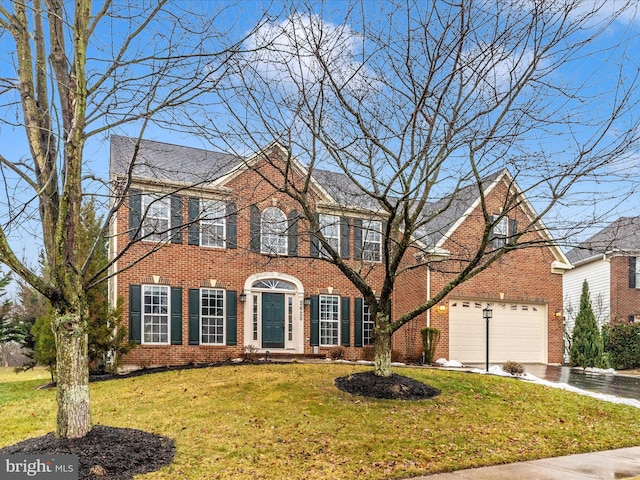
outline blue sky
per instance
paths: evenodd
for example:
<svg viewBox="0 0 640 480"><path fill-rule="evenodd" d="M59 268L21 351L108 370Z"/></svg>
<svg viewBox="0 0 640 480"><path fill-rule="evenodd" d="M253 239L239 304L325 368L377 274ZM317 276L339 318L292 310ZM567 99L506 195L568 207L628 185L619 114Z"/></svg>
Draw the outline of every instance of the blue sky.
<svg viewBox="0 0 640 480"><path fill-rule="evenodd" d="M598 98L598 102L586 102L584 107L590 110L581 113L590 115L594 120L603 115L614 100L613 86L618 82L627 85L634 80L640 66L640 21L631 10L610 25L597 40L586 47L580 56L570 59L553 72L554 80L575 86L583 82L588 97ZM640 192L630 193L628 197L618 195L630 189L640 178L640 164L638 155L633 154L619 158L618 162L610 166L596 179L589 179L576 190L576 195L552 212L549 223L555 216L577 220L590 218L605 212L611 221L619 216L640 215ZM223 10L216 24L220 29L229 29L230 34L237 38L250 30L260 17L260 12L268 5L275 20L266 28L277 28L296 10L280 2L247 1ZM103 179L108 179L108 133L137 135L136 125L129 125L110 132L105 132L89 140L85 152L87 172ZM22 129L11 125L15 118L15 111L0 104L5 122L0 122L0 153L11 160L29 157ZM38 232L25 220L20 223L20 227L7 232L13 241L17 256L27 258L32 266L37 260L37 253L40 245ZM200 148L211 148L210 144L198 136L163 127L151 126L145 133L144 138ZM345 3L337 1L318 6L313 10L320 20L331 27L341 25L345 11ZM6 34L0 37L0 77L12 76L11 57L7 54L11 51ZM180 3L184 11L206 12L228 5L221 1ZM97 37L102 45L117 44L122 32L110 25L102 27ZM557 141L553 131L549 130L546 136L537 135L527 140L529 149L548 147ZM364 2L363 14L365 18L378 17L383 22L386 11L382 2ZM25 195L21 188L13 183L11 175L5 171L5 192ZM608 0L601 12L600 18L607 18L611 10L622 3L618 0ZM640 109L633 109L624 117L628 123L637 122L640 115ZM0 196L0 218L6 222L6 196ZM355 63L360 52L355 41L353 51L345 51L346 56L352 55ZM357 35L359 26L355 22L349 24L350 31ZM558 91L558 102L571 102L563 97L563 92ZM496 70L496 82L500 82L505 73ZM580 130L575 133L578 138L586 133ZM95 189L98 184L90 183L87 188ZM557 125L558 131L564 131L565 125ZM590 0L584 3L587 7L595 3ZM623 182L622 177L627 175L629 182ZM564 145L558 145L553 149L561 150ZM522 5L527 4L528 0L522 0ZM607 135L615 135L615 129Z"/></svg>

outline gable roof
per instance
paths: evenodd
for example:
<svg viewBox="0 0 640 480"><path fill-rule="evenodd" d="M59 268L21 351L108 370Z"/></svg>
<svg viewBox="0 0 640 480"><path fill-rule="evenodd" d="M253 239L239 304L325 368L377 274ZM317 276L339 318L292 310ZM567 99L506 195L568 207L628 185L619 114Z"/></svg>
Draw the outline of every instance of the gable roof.
<svg viewBox="0 0 640 480"><path fill-rule="evenodd" d="M569 251L567 256L572 263L583 263L600 257L605 254L616 253L638 254L640 251L640 216L636 217L621 217L607 226L585 241L581 242L578 246Z"/></svg>
<svg viewBox="0 0 640 480"><path fill-rule="evenodd" d="M204 185L214 182L237 167L241 159L234 155L190 147L181 146L150 140L139 140L139 149L132 172L132 177L140 181L161 182L190 185ZM110 173L111 177L127 175L138 139L114 135L111 138L111 152Z"/></svg>
<svg viewBox="0 0 640 480"><path fill-rule="evenodd" d="M140 148L131 174L135 180L153 183L166 183L185 186L202 186L219 187L253 165L259 156L259 152L245 158L230 154L148 140L112 135L111 140L111 158L110 173L112 177L126 176L137 143ZM415 234L415 239L434 252L442 251L442 244L458 227L480 202L480 189L476 182L461 188L453 194L425 205L423 220L435 214ZM381 207L372 197L364 192L344 173L315 169L312 173L312 182L326 202L326 206L338 206L353 210L364 210L375 214L380 212ZM487 194L502 180L519 194L523 194L509 172L505 168L481 179L480 188ZM567 259L560 249L552 245L551 249L561 268L569 268ZM304 174L308 174L307 169L294 158L294 166ZM283 148L275 142L261 150L264 152L274 147ZM546 238L551 239L550 233L544 227L540 230ZM533 207L524 199L525 207L533 213Z"/></svg>
<svg viewBox="0 0 640 480"><path fill-rule="evenodd" d="M436 214L424 224L416 233L416 237L426 246L436 249L441 248L444 242L475 207L480 199L480 191L476 182L462 187L458 191L439 200L426 205L423 215L423 220L427 220L429 216ZM506 170L501 170L487 176L480 180L482 191L488 193L500 178L505 174Z"/></svg>

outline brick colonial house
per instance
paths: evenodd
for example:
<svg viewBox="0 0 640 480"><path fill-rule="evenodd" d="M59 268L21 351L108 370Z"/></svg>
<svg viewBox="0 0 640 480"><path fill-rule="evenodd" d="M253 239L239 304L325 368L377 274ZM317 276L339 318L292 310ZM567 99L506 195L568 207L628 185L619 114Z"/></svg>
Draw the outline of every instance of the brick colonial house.
<svg viewBox="0 0 640 480"><path fill-rule="evenodd" d="M116 136L111 138L111 181L127 195L112 224L110 251L119 273L110 280L110 298L113 305L120 298L130 337L140 344L123 360L126 365L166 365L217 361L238 357L250 344L259 352L293 355L326 354L338 345L344 348L347 359L363 358L374 326L361 295L337 268L322 259L322 249L294 201L278 189L286 174L291 183L304 181L305 168L297 163L285 174L263 159L284 155L278 144L248 158L145 140L140 143L130 185L125 180L137 145L134 139ZM512 361L558 363L562 360L562 322L555 312L562 308L562 273L570 266L561 251L554 247L540 246L511 252L487 270L457 288L437 308L411 321L394 334L393 349L406 359L421 358L420 328L430 324L442 330L437 355L466 362L484 362L484 323L480 309L491 303L495 313L492 323L492 362ZM325 171L313 171L310 203L314 206L326 237L346 261L361 265L374 289L383 283L382 236L384 220L342 174ZM479 240L484 224L478 213L478 188L466 187L442 216L436 217L421 240L421 255L407 255L413 263L427 255L435 267L422 266L399 278L392 299L394 318L422 304L450 278L460 252ZM487 202L497 210L517 187L505 170L485 179ZM495 242L506 241L530 211L527 202L496 229ZM549 236L545 230L527 235ZM133 241L131 248L121 254L123 246Z"/></svg>
<svg viewBox="0 0 640 480"><path fill-rule="evenodd" d="M565 313L568 321L567 329L570 333L573 328L573 320L578 310L583 280L588 282L592 307L597 320L600 325L613 321L640 322L640 217L623 217L613 222L566 254L576 269L566 274L563 280L565 307Z"/></svg>

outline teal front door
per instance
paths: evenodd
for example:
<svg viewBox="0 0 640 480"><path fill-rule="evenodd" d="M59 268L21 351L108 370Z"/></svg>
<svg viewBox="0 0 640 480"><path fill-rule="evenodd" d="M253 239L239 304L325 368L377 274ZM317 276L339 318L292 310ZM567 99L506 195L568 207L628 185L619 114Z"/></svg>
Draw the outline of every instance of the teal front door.
<svg viewBox="0 0 640 480"><path fill-rule="evenodd" d="M272 293L262 292L262 348L284 348L285 344L285 339L284 335L285 329L285 294L281 293Z"/></svg>

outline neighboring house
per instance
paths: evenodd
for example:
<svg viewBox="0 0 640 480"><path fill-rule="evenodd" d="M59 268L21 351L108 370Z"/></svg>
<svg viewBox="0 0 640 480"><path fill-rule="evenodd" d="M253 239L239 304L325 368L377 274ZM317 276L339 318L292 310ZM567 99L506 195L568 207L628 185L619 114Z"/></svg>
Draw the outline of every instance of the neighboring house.
<svg viewBox="0 0 640 480"><path fill-rule="evenodd" d="M344 347L347 359L365 358L365 348L372 344L373 320L359 292L337 268L322 259L322 249L294 201L279 190L284 174L263 158L280 159L285 152L276 144L249 158L142 140L129 186L126 179L137 141L115 135L111 140L111 179L115 190L128 193L112 224L110 252L120 272L110 280L110 299L113 304L122 299L130 337L140 345L125 358L125 364L164 365L217 361L240 356L249 345L258 352L295 355L326 354L335 347ZM481 309L490 302L493 306L491 361L508 360L558 363L562 355L562 325L555 313L562 307L561 273L570 266L557 248L543 246L511 252L483 273L453 290L435 313L422 314L394 334L393 347L403 358L418 359L421 353L420 329L429 323L443 331L438 354L467 362L484 361L484 325ZM325 236L346 261L361 265L374 289L381 288L383 276L382 253L384 220L368 197L354 189L344 174L314 170L310 196ZM418 306L441 287L457 266L456 255L479 240L484 225L478 214L479 196L472 186L462 191L446 214L437 216L417 242L433 261L431 268L419 267L399 279L392 298L394 318ZM487 201L497 209L517 186L505 170L485 179ZM517 222L531 215L527 203L495 231L494 242L506 242L517 229ZM286 180L295 183L304 179L305 168L294 161ZM121 247L132 240L137 240L123 255ZM548 236L545 230L531 235Z"/></svg>
<svg viewBox="0 0 640 480"><path fill-rule="evenodd" d="M640 322L640 217L622 217L604 228L600 231L568 252L567 256L575 268L564 276L563 282L566 328L568 334L572 333L575 317L579 308L582 285L585 279L589 286L591 303L597 320L600 326L610 322Z"/></svg>

